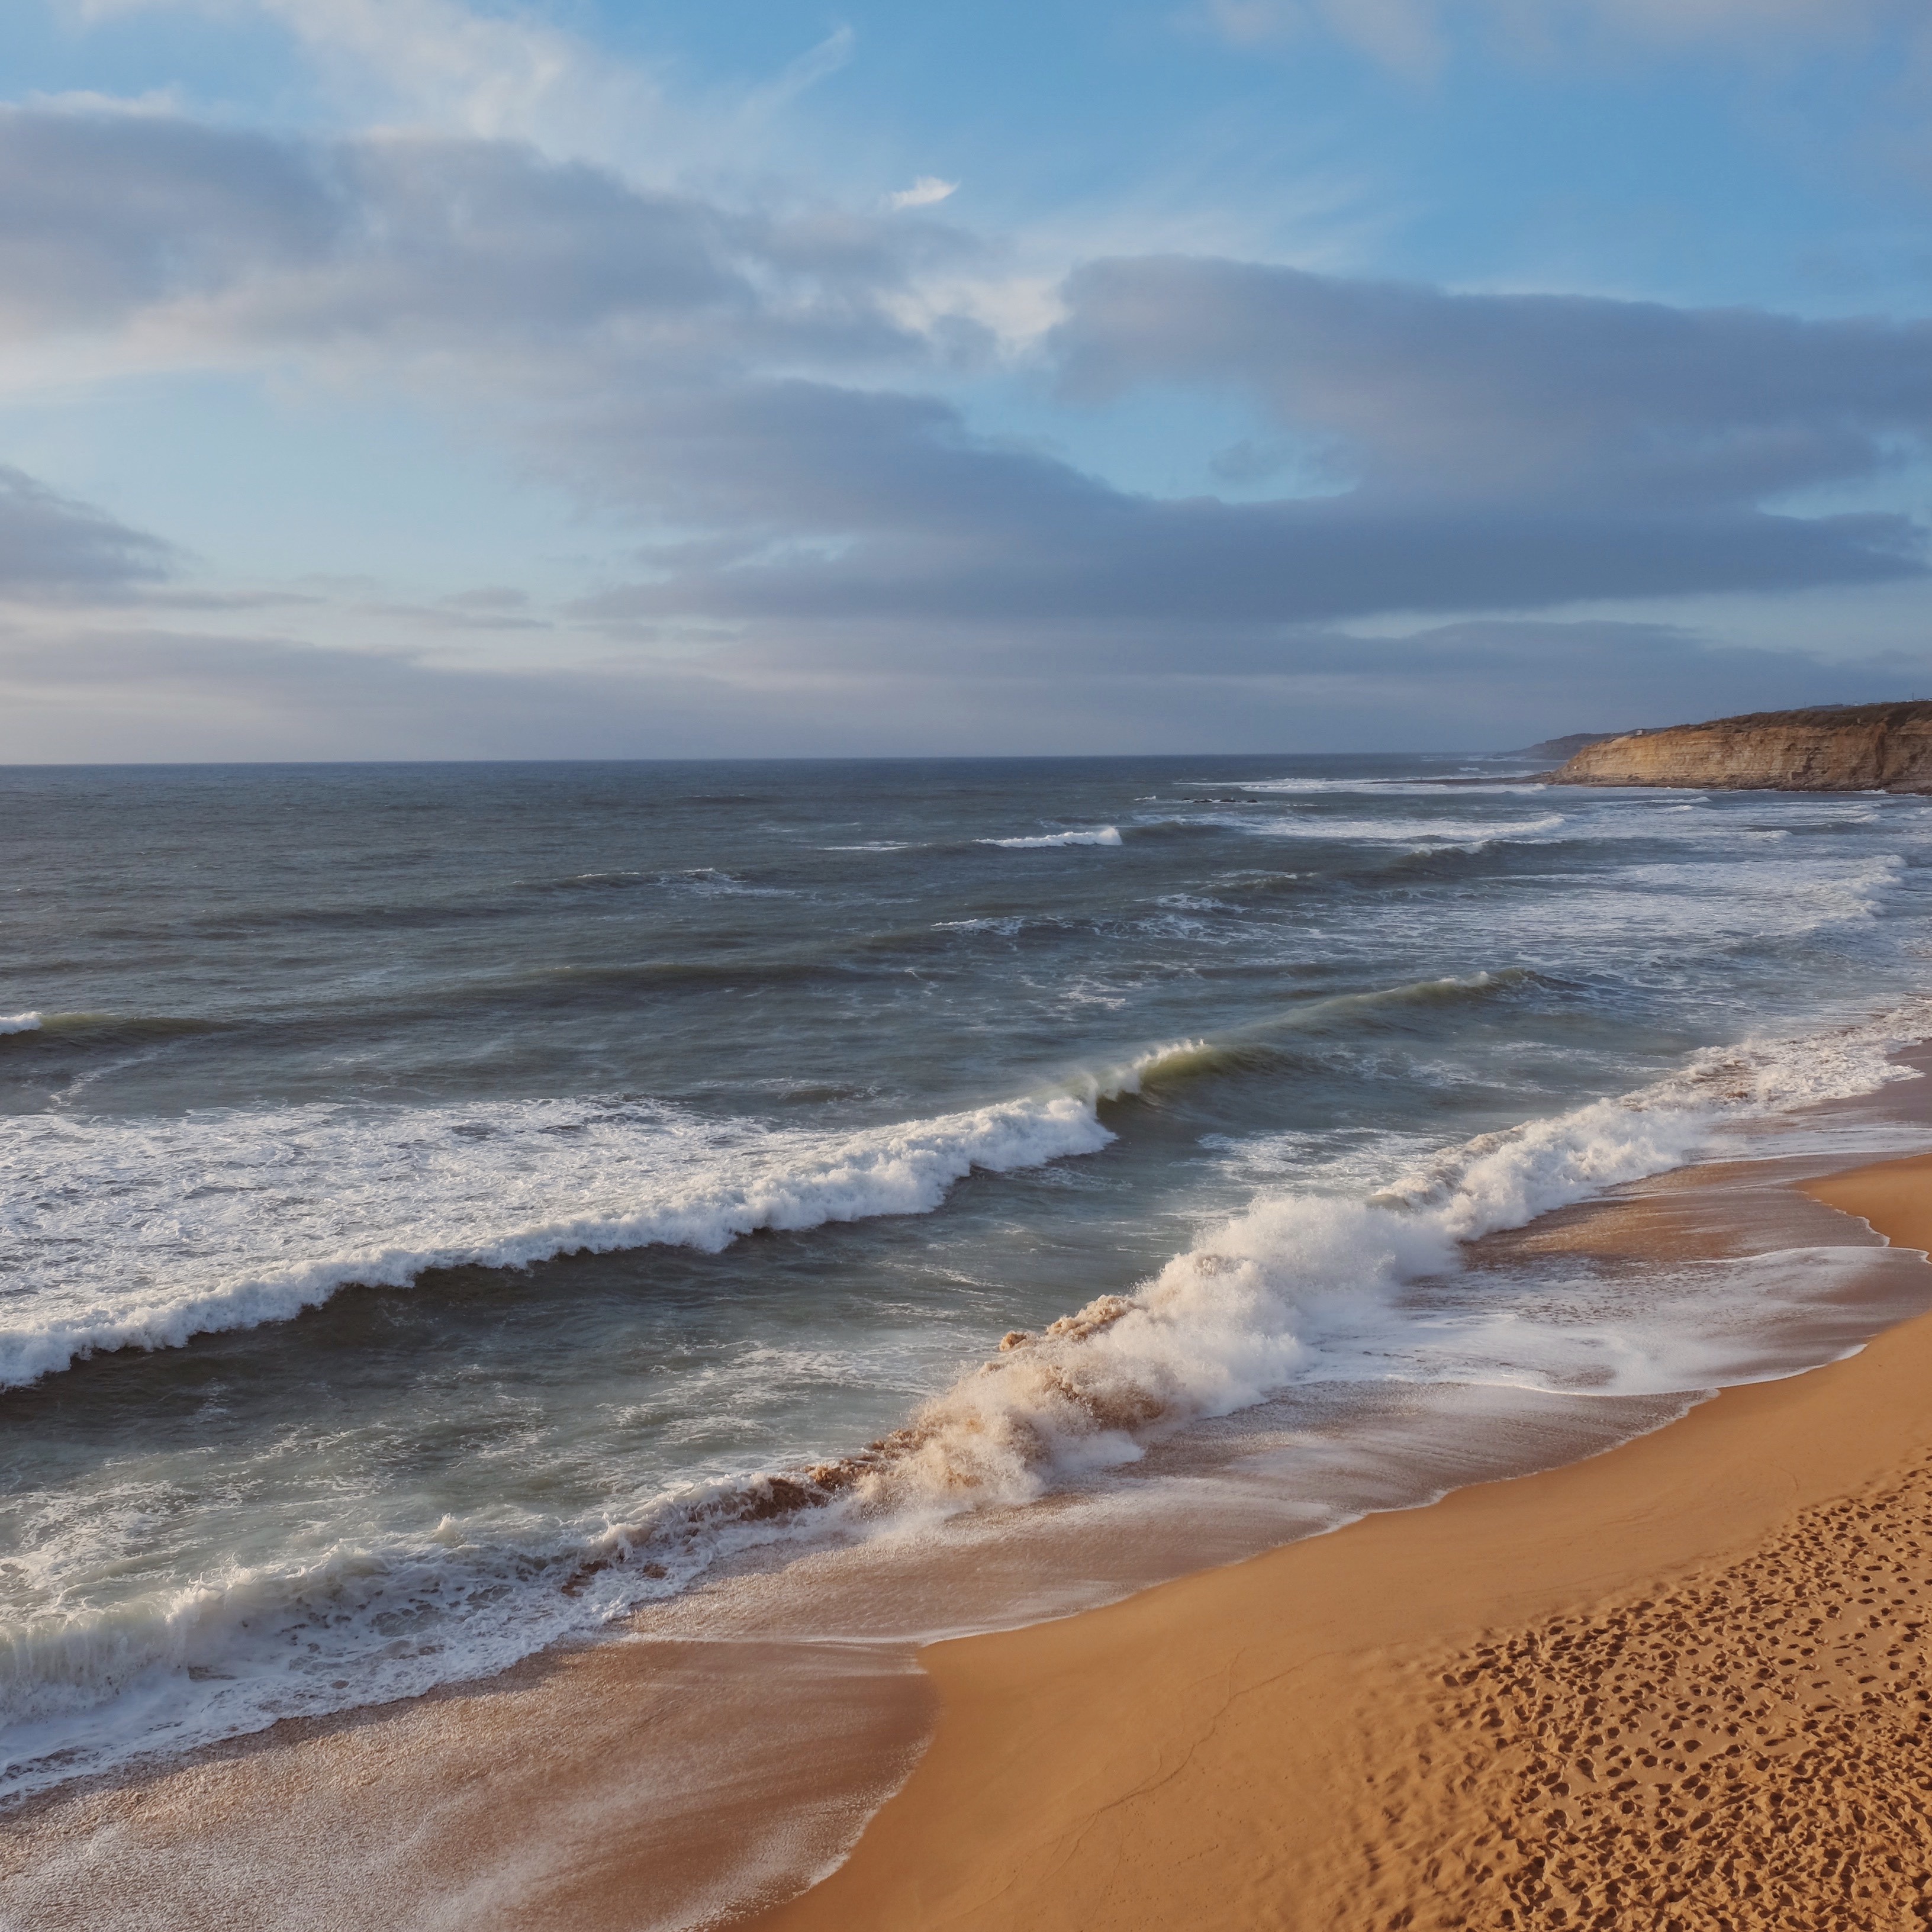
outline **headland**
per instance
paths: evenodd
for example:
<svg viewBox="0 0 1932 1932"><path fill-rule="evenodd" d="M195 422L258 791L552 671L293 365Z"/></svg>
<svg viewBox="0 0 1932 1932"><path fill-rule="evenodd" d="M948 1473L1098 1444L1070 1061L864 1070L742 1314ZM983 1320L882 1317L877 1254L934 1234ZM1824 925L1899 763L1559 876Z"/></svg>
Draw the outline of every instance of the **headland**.
<svg viewBox="0 0 1932 1932"><path fill-rule="evenodd" d="M1772 790L1821 792L1876 790L1921 794L1932 793L1932 700L1818 708L1749 714L1661 729L1633 732L1582 746L1549 778L1558 784Z"/></svg>

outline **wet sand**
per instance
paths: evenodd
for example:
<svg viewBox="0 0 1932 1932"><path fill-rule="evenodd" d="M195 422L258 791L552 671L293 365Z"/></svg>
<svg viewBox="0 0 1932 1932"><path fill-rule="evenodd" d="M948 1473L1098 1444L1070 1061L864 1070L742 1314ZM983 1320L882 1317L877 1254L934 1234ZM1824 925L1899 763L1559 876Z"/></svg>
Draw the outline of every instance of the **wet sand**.
<svg viewBox="0 0 1932 1932"><path fill-rule="evenodd" d="M1729 1390L1658 1432L1561 1470L1464 1490L1429 1509L1388 1515L1052 1624L932 1647L922 1655L941 1706L934 1742L830 1880L757 1922L766 1932L993 1928L1073 1932L1235 1928L1903 1928L1932 1922L1932 1316L1884 1333L1855 1358L1787 1380ZM1910 1249L1932 1248L1932 1156L1862 1168L1807 1190Z"/></svg>

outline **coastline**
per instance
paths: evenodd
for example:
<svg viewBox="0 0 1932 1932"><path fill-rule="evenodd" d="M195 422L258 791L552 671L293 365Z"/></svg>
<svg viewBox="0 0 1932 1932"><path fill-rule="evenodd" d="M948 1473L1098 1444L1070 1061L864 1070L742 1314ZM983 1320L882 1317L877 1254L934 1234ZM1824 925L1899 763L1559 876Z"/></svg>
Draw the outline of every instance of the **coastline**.
<svg viewBox="0 0 1932 1932"><path fill-rule="evenodd" d="M750 1922L770 1929L1010 1926L1065 1932L1146 1928L1558 1924L1455 1907L1398 1917L1416 1899L1408 1816L1429 1852L1484 1834L1424 1777L1386 1781L1432 1756L1416 1740L1445 1724L1441 1678L1490 1666L1469 1654L1480 1632L1522 1633L1645 1590L1652 1580L1750 1557L1801 1514L1904 1465L1926 1436L1915 1392L1932 1382L1932 1315L1886 1328L1850 1360L1723 1394L1652 1433L1542 1474L1474 1483L1426 1507L1405 1507L1054 1621L916 1647L826 1628L787 1638L700 1600L641 1637L543 1654L499 1677L329 1719L292 1722L120 1778L62 1786L12 1812L0 1848L0 1925L8 1932L141 1932L250 1924L289 1932L363 1924L372 1898L409 1932L629 1932ZM1770 1170L1678 1169L1629 1196L1558 1211L1514 1236L1535 1252L1716 1252L1706 1184L1776 1239L1804 1240L1802 1194L1874 1220L1903 1246L1932 1246L1932 1210L1895 1215L1900 1175L1932 1189L1929 1155L1795 1187ZM1898 1319L1870 1303L1856 1332Z"/></svg>
<svg viewBox="0 0 1932 1932"><path fill-rule="evenodd" d="M1923 1910L1927 1832L1917 1762L1932 1558L1914 1530L1932 1485L1932 1315L1882 1332L1855 1356L1784 1380L1728 1389L1667 1426L1580 1463L1458 1491L1430 1508L1381 1516L1054 1624L934 1646L922 1654L941 1713L926 1755L831 1879L755 1922L764 1932L984 1926L1079 1932L1163 1928L1622 1925L1668 1908L1684 1925L1904 1924ZM1932 1155L1853 1168L1803 1190L1909 1249L1932 1248Z"/></svg>

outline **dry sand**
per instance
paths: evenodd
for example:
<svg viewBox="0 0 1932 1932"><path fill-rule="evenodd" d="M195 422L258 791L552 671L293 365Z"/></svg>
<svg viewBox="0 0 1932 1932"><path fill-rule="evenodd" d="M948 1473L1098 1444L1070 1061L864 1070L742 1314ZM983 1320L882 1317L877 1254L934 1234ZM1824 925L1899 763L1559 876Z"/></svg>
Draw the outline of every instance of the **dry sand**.
<svg viewBox="0 0 1932 1932"><path fill-rule="evenodd" d="M1661 1432L1570 1468L1462 1491L1432 1508L1388 1516L1054 1624L934 1646L923 1654L941 1702L933 1746L832 1878L758 1921L762 1932L1196 1932L1196 1928L1911 1928L1932 1920L1932 1316L1884 1334L1855 1358L1786 1381L1728 1391ZM1932 1157L1864 1168L1809 1190L1909 1248L1932 1249Z"/></svg>

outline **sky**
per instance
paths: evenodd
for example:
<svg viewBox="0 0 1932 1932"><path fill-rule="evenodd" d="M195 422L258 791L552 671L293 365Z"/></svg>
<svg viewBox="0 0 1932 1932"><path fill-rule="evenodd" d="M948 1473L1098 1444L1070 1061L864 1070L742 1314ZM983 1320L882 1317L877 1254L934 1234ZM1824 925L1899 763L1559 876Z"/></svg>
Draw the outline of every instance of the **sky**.
<svg viewBox="0 0 1932 1932"><path fill-rule="evenodd" d="M942 8L822 0L4 0L0 8L0 762L1505 750L1539 738L1794 705L1932 695L1932 14L1918 0L1000 0Z"/></svg>

